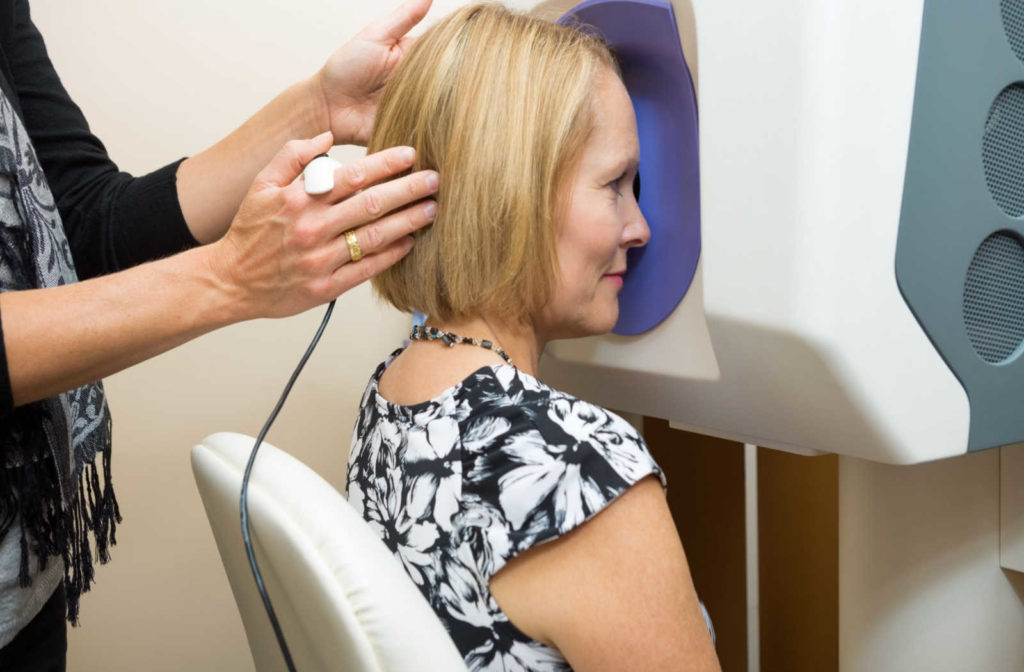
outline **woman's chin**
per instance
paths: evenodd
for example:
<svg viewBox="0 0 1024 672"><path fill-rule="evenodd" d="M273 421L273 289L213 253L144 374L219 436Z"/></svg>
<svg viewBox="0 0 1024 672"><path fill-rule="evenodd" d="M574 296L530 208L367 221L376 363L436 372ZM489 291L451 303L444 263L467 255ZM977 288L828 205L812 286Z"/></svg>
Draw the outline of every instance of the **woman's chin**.
<svg viewBox="0 0 1024 672"><path fill-rule="evenodd" d="M610 333L617 322L619 314L618 301L616 297L609 300L602 301L597 305L591 304L589 310L582 314L579 313L567 320L556 320L548 323L547 328L542 330L547 336L547 340L564 340L604 335Z"/></svg>
<svg viewBox="0 0 1024 672"><path fill-rule="evenodd" d="M615 301L612 306L602 311L600 315L595 315L593 319L588 321L579 337L604 335L610 333L617 323L619 311L617 301Z"/></svg>

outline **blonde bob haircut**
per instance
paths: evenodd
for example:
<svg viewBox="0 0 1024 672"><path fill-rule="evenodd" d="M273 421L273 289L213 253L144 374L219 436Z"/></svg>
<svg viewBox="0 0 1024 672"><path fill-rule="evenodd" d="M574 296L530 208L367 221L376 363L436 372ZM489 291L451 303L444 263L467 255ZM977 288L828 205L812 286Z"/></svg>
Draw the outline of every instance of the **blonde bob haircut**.
<svg viewBox="0 0 1024 672"><path fill-rule="evenodd" d="M442 177L435 223L415 233L416 245L407 256L372 280L378 295L402 311L419 310L443 322L484 314L525 323L547 302L555 284L557 261L554 226L561 188L567 185L594 125L593 94L597 74L604 66L618 71L605 42L575 28L560 26L492 4L472 4L453 13L421 35L383 91L368 149L370 153L401 144L417 149L415 170L434 169Z"/></svg>

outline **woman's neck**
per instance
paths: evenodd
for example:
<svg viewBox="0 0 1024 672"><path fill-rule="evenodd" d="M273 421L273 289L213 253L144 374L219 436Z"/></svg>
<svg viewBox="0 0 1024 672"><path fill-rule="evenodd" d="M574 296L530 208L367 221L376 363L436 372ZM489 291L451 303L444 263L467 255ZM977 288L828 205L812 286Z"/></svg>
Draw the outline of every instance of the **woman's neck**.
<svg viewBox="0 0 1024 672"><path fill-rule="evenodd" d="M491 341L496 347L502 349L508 356L516 367L530 375L536 376L540 355L545 345L532 326L515 323L511 324L493 317L480 316L466 319L444 321L428 319L425 325L462 336Z"/></svg>

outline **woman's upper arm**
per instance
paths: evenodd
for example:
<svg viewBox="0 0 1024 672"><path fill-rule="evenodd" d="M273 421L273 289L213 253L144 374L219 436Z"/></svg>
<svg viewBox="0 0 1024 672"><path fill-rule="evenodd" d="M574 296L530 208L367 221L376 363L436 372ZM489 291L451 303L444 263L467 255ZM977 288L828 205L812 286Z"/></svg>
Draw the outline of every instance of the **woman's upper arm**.
<svg viewBox="0 0 1024 672"><path fill-rule="evenodd" d="M513 623L531 637L559 648L576 672L601 670L690 671L718 671L720 666L693 586L682 545L657 478L649 477L637 483L590 520L563 537L535 547L514 558L490 580L492 594Z"/></svg>

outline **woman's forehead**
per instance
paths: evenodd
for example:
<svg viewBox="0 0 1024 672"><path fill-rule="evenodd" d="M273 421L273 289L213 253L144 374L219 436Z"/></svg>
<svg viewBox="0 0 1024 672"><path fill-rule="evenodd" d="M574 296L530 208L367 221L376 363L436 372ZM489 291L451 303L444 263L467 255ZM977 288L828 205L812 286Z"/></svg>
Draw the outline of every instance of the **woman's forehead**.
<svg viewBox="0 0 1024 672"><path fill-rule="evenodd" d="M638 159L639 147L635 117L632 105L625 88L617 77L609 71L601 74L595 90L594 111L594 127L587 143L584 160L598 161Z"/></svg>

